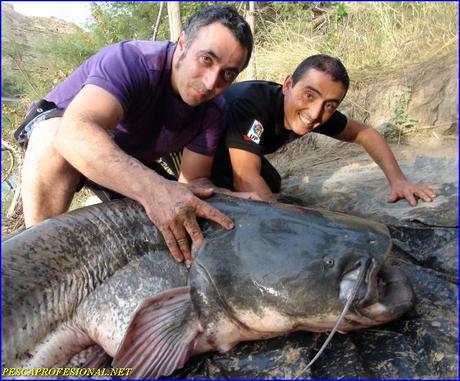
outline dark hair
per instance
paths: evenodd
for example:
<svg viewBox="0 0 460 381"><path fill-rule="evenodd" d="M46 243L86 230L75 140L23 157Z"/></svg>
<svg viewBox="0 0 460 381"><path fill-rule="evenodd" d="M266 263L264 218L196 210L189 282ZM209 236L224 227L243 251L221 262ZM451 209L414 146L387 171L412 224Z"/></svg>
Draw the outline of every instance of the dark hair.
<svg viewBox="0 0 460 381"><path fill-rule="evenodd" d="M292 87L306 74L309 69L315 69L329 74L334 81L340 81L344 86L346 91L348 91L349 85L349 77L346 69L340 60L334 57L322 54L317 54L319 55L314 55L307 58L298 65L294 72L292 76Z"/></svg>
<svg viewBox="0 0 460 381"><path fill-rule="evenodd" d="M218 22L228 28L232 32L235 37L247 51L247 56L244 68L248 65L253 49L253 36L250 27L243 17L231 6L217 6L213 5L204 8L192 15L186 22L183 30L186 34L186 47L189 47L195 38L199 29L215 22Z"/></svg>

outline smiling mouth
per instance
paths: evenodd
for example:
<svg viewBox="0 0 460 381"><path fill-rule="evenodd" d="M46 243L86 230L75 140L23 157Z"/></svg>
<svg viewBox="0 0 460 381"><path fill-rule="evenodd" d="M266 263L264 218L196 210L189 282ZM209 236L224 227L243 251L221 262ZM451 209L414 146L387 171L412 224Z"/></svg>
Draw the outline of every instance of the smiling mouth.
<svg viewBox="0 0 460 381"><path fill-rule="evenodd" d="M304 116L300 113L298 115L300 120L302 124L302 127L309 132L310 131L314 128L314 123L308 117Z"/></svg>

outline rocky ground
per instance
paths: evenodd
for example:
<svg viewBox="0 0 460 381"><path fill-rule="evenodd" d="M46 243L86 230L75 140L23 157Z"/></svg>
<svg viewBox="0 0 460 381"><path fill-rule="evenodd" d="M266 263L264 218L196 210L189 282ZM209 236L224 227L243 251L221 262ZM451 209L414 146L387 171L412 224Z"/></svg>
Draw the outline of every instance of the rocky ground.
<svg viewBox="0 0 460 381"><path fill-rule="evenodd" d="M419 183L437 184L440 188L438 197L431 203L419 201L417 207L411 207L404 201L392 204L386 202L391 189L383 173L380 169L360 146L343 143L331 144L320 144L328 138L321 137L314 142L310 141L299 142L282 153L272 155L271 162L279 169L283 179L282 197L287 200L287 196L307 206L318 207L340 212L344 212L364 217L370 217L384 223L410 222L416 220L427 225L452 227L457 226L458 194L458 139L454 137L439 139L420 136L412 138L409 144L393 144L392 149L402 169L409 181Z"/></svg>

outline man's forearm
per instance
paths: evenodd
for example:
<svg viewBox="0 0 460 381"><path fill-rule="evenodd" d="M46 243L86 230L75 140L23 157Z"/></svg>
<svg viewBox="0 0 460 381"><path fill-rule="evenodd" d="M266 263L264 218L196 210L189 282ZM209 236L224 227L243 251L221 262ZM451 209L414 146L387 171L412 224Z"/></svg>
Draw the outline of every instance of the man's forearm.
<svg viewBox="0 0 460 381"><path fill-rule="evenodd" d="M103 186L140 202L145 195L145 190L152 187L152 182L160 182L164 179L148 168L139 161L123 152L113 141L107 132L96 124L89 122L77 122L63 118L63 128L59 131L56 141L56 149L68 162L89 179Z"/></svg>
<svg viewBox="0 0 460 381"><path fill-rule="evenodd" d="M217 187L209 178L204 178L204 177L196 179L186 182L191 186L198 186L204 188L211 188L217 193L221 193L238 197L242 197L241 193L246 195L242 198L246 198L252 193L256 193L258 197L249 197L253 199L272 202L277 200L266 183L262 177L258 176L259 178L254 178L244 183L235 183L234 187L236 191L232 191L229 189L221 187Z"/></svg>
<svg viewBox="0 0 460 381"><path fill-rule="evenodd" d="M191 187L196 186L204 188L211 188L216 192L226 194L232 194L232 191L226 188L221 187L217 187L208 177L202 177L194 179L190 181L186 181L184 178L180 176L179 178L179 182L181 182L185 184L189 184Z"/></svg>
<svg viewBox="0 0 460 381"><path fill-rule="evenodd" d="M254 192L258 194L261 200L271 202L277 201L275 196L271 191L265 180L259 175L249 176L239 177L235 176L234 185L235 190L239 192Z"/></svg>
<svg viewBox="0 0 460 381"><path fill-rule="evenodd" d="M382 136L378 132L370 128L360 133L362 134L357 141L357 143L361 144L363 147L375 162L382 170L387 178L390 184L400 181L406 181L406 178L401 170L391 149Z"/></svg>

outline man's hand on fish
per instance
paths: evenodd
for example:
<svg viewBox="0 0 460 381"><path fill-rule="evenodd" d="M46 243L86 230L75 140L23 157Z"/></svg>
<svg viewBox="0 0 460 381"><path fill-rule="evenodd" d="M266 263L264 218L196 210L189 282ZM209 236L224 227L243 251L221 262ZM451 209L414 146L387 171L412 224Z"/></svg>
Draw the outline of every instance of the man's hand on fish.
<svg viewBox="0 0 460 381"><path fill-rule="evenodd" d="M226 188L220 187L215 186L208 178L198 178L200 179L195 179L187 183L188 188L193 192L197 191L201 192L205 189L207 190L211 189L213 193L219 193L243 199L251 200L264 201L257 192L241 191L232 191Z"/></svg>
<svg viewBox="0 0 460 381"><path fill-rule="evenodd" d="M172 255L179 262L185 261L186 266L189 267L192 261L190 245L188 239L189 234L195 247L200 247L204 238L197 221L197 217L205 218L213 221L221 225L226 229L232 229L234 225L231 219L226 216L218 210L197 197L205 198L213 195L213 188L191 187L172 181L165 180L164 183L154 189L155 193L142 202L147 214L150 219L161 232L165 240L166 244Z"/></svg>
<svg viewBox="0 0 460 381"><path fill-rule="evenodd" d="M231 192L230 195L236 197L244 199L251 200L264 201L259 195L257 192Z"/></svg>
<svg viewBox="0 0 460 381"><path fill-rule="evenodd" d="M412 206L417 206L417 198L419 198L426 202L432 202L436 195L436 191L439 191L439 186L434 184L418 184L410 183L406 181L401 181L391 184L391 193L388 198L388 202L396 202L402 199L406 199L408 203Z"/></svg>

